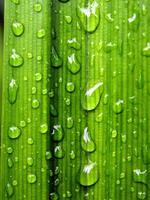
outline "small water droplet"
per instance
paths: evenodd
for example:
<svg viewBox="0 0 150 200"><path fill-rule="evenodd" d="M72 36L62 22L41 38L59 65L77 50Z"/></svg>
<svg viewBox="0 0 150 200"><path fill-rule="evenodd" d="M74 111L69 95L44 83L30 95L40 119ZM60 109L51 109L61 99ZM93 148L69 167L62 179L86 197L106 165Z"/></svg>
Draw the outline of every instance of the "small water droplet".
<svg viewBox="0 0 150 200"><path fill-rule="evenodd" d="M13 148L12 147L8 147L7 150L7 151L8 154L12 154L13 152Z"/></svg>
<svg viewBox="0 0 150 200"><path fill-rule="evenodd" d="M39 38L43 38L44 37L46 33L45 34L45 29L40 29L37 33L37 37Z"/></svg>
<svg viewBox="0 0 150 200"><path fill-rule="evenodd" d="M62 58L59 56L54 46L52 46L52 50L51 59L51 63L52 67L56 67L57 68L61 66L62 66L63 62Z"/></svg>
<svg viewBox="0 0 150 200"><path fill-rule="evenodd" d="M57 117L58 114L56 109L53 104L50 104L50 113L53 117Z"/></svg>
<svg viewBox="0 0 150 200"><path fill-rule="evenodd" d="M7 161L8 167L11 168L12 168L13 164L13 160L10 158L8 158Z"/></svg>
<svg viewBox="0 0 150 200"><path fill-rule="evenodd" d="M24 64L22 63L24 62L23 58L20 54L16 53L16 50L14 49L12 49L12 52L9 58L9 62L12 67L19 67Z"/></svg>
<svg viewBox="0 0 150 200"><path fill-rule="evenodd" d="M45 154L46 160L48 160L52 158L52 154L51 151L46 151L46 156Z"/></svg>
<svg viewBox="0 0 150 200"><path fill-rule="evenodd" d="M49 124L45 123L41 125L40 128L40 132L43 134L48 132L48 125Z"/></svg>
<svg viewBox="0 0 150 200"><path fill-rule="evenodd" d="M67 15L65 16L65 20L69 25L72 21L72 17Z"/></svg>
<svg viewBox="0 0 150 200"><path fill-rule="evenodd" d="M34 165L33 164L33 158L32 157L28 157L27 160L27 164L30 166Z"/></svg>
<svg viewBox="0 0 150 200"><path fill-rule="evenodd" d="M67 117L67 128L71 129L73 126L74 122L72 117Z"/></svg>
<svg viewBox="0 0 150 200"><path fill-rule="evenodd" d="M21 120L20 123L20 127L24 128L26 126L26 122L23 120Z"/></svg>
<svg viewBox="0 0 150 200"><path fill-rule="evenodd" d="M32 53L28 52L27 55L28 58L30 59L34 58L33 57Z"/></svg>
<svg viewBox="0 0 150 200"><path fill-rule="evenodd" d="M81 141L81 145L83 150L87 152L91 152L95 151L96 148L95 145L94 141L92 139L88 130L88 128L87 126L84 130Z"/></svg>
<svg viewBox="0 0 150 200"><path fill-rule="evenodd" d="M140 20L139 17L139 13L133 13L133 15L129 18L128 19L129 24L129 28L134 31L137 31L138 27L139 29L139 24Z"/></svg>
<svg viewBox="0 0 150 200"><path fill-rule="evenodd" d="M75 86L73 82L68 82L66 86L67 91L71 93L72 92L74 92L75 88Z"/></svg>
<svg viewBox="0 0 150 200"><path fill-rule="evenodd" d="M32 145L34 142L32 138L28 138L28 141L27 141L29 145Z"/></svg>
<svg viewBox="0 0 150 200"><path fill-rule="evenodd" d="M39 106L40 105L39 100L35 99L33 99L32 102L32 108L37 109Z"/></svg>
<svg viewBox="0 0 150 200"><path fill-rule="evenodd" d="M15 79L11 79L9 83L8 91L8 95L9 101L12 105L13 104L15 103L17 98L18 88L19 87Z"/></svg>
<svg viewBox="0 0 150 200"><path fill-rule="evenodd" d="M100 12L99 5L95 0L89 1L82 1L82 3L78 5L77 14L85 31L89 32L90 33L95 32L99 24L100 20Z"/></svg>
<svg viewBox="0 0 150 200"><path fill-rule="evenodd" d="M140 200L146 199L147 195L147 193L142 191L138 191L137 197L139 198L137 199L142 199Z"/></svg>
<svg viewBox="0 0 150 200"><path fill-rule="evenodd" d="M59 198L57 193L50 193L50 199L53 200L58 200Z"/></svg>
<svg viewBox="0 0 150 200"><path fill-rule="evenodd" d="M68 56L68 61L67 65L70 72L72 72L74 74L78 73L81 67L81 66L75 54L75 53L72 54Z"/></svg>
<svg viewBox="0 0 150 200"><path fill-rule="evenodd" d="M78 42L76 38L71 38L73 39L68 39L67 43L69 47L75 49L76 50L80 50L81 46L79 42Z"/></svg>
<svg viewBox="0 0 150 200"><path fill-rule="evenodd" d="M96 122L102 122L103 118L103 113L101 113L97 115L96 118Z"/></svg>
<svg viewBox="0 0 150 200"><path fill-rule="evenodd" d="M18 22L13 22L12 26L12 30L15 36L21 36L23 34L24 30L24 25L22 23Z"/></svg>
<svg viewBox="0 0 150 200"><path fill-rule="evenodd" d="M79 181L82 186L90 186L95 184L99 179L97 164L96 162L93 162L89 160L87 161L89 162L82 164L80 171L79 177Z"/></svg>
<svg viewBox="0 0 150 200"><path fill-rule="evenodd" d="M6 186L6 190L8 197L9 197L13 196L14 192L13 186L9 183L8 182Z"/></svg>
<svg viewBox="0 0 150 200"><path fill-rule="evenodd" d="M144 77L143 72L140 72L136 81L137 88L139 89L143 89L144 85Z"/></svg>
<svg viewBox="0 0 150 200"><path fill-rule="evenodd" d="M14 126L11 126L10 128L9 126L8 133L9 138L14 139L15 139L19 137L21 133L21 131L18 127Z"/></svg>
<svg viewBox="0 0 150 200"><path fill-rule="evenodd" d="M28 183L32 184L36 182L37 180L36 175L34 174L29 174L27 177L27 179Z"/></svg>
<svg viewBox="0 0 150 200"><path fill-rule="evenodd" d="M37 88L36 87L32 87L31 91L32 89L31 93L33 94L36 94L37 90Z"/></svg>
<svg viewBox="0 0 150 200"><path fill-rule="evenodd" d="M114 103L113 108L114 112L117 114L121 113L123 111L123 107L124 101L122 100L118 100L118 101Z"/></svg>
<svg viewBox="0 0 150 200"><path fill-rule="evenodd" d="M146 170L137 169L133 170L133 180L136 182L147 184L147 177L148 175L147 170Z"/></svg>
<svg viewBox="0 0 150 200"><path fill-rule="evenodd" d="M73 161L74 160L76 156L74 151L72 149L70 153L70 157Z"/></svg>
<svg viewBox="0 0 150 200"><path fill-rule="evenodd" d="M116 138L118 133L117 132L116 130L112 130L112 138Z"/></svg>
<svg viewBox="0 0 150 200"><path fill-rule="evenodd" d="M54 125L51 133L52 137L53 140L56 141L61 141L63 138L63 133L62 126L60 125Z"/></svg>
<svg viewBox="0 0 150 200"><path fill-rule="evenodd" d="M144 48L143 47L142 54L143 56L150 57L150 42L148 42Z"/></svg>
<svg viewBox="0 0 150 200"><path fill-rule="evenodd" d="M55 145L54 152L54 156L59 159L63 158L65 155L64 151L61 145L57 145L56 147Z"/></svg>
<svg viewBox="0 0 150 200"><path fill-rule="evenodd" d="M35 3L34 6L34 11L37 12L41 12L42 8L42 7L41 3Z"/></svg>
<svg viewBox="0 0 150 200"><path fill-rule="evenodd" d="M17 180L13 180L12 184L13 186L17 186L18 183Z"/></svg>
<svg viewBox="0 0 150 200"><path fill-rule="evenodd" d="M101 96L103 92L103 82L98 82L95 84L94 85L92 81L91 83L87 84L87 85L83 93L81 98L81 102L83 109L87 110L88 111L93 110L98 106Z"/></svg>
<svg viewBox="0 0 150 200"><path fill-rule="evenodd" d="M42 74L40 73L36 73L35 76L35 80L37 81L41 81L42 77Z"/></svg>

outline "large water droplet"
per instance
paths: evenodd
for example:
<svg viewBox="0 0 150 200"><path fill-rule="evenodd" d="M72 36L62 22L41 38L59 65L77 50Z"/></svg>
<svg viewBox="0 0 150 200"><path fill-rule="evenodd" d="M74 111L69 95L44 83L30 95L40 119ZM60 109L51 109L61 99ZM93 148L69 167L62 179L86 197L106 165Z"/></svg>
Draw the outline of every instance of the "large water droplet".
<svg viewBox="0 0 150 200"><path fill-rule="evenodd" d="M83 2L82 0L82 3L78 5L77 13L83 27L85 31L89 32L90 33L94 32L97 28L99 24L100 20L100 16L99 3L98 5L97 1L93 0L88 1L84 0Z"/></svg>
<svg viewBox="0 0 150 200"><path fill-rule="evenodd" d="M20 67L23 63L24 62L23 58L20 54L16 53L16 50L14 49L12 49L12 52L9 58L9 62L12 67Z"/></svg>
<svg viewBox="0 0 150 200"><path fill-rule="evenodd" d="M68 58L68 64L67 64L69 71L73 73L73 74L77 74L75 73L79 72L80 68L81 67L79 62L74 52L73 54L69 55Z"/></svg>
<svg viewBox="0 0 150 200"><path fill-rule="evenodd" d="M148 42L146 46L143 48L142 55L148 57L150 57L150 42Z"/></svg>
<svg viewBox="0 0 150 200"><path fill-rule="evenodd" d="M73 39L69 39L67 42L67 43L69 47L74 49L79 50L81 47L80 43L78 42L76 38L71 38Z"/></svg>
<svg viewBox="0 0 150 200"><path fill-rule="evenodd" d="M117 114L121 113L123 110L123 102L124 104L123 100L118 100L118 101L114 103L113 108L114 112Z"/></svg>
<svg viewBox="0 0 150 200"><path fill-rule="evenodd" d="M95 109L99 103L103 90L103 84L102 82L98 82L95 84L93 84L92 82L88 84L85 89L83 93L81 98L81 102L83 109L84 109L88 111Z"/></svg>
<svg viewBox="0 0 150 200"><path fill-rule="evenodd" d="M12 127L9 127L8 131L8 135L11 139L15 139L19 137L21 133L21 131L18 127L14 126L10 126Z"/></svg>
<svg viewBox="0 0 150 200"><path fill-rule="evenodd" d="M84 132L82 136L81 143L81 145L84 151L88 152L92 152L95 151L95 147L96 149L94 141L92 139L88 130L88 128L87 126L84 130Z"/></svg>
<svg viewBox="0 0 150 200"><path fill-rule="evenodd" d="M148 174L147 170L146 170L137 169L133 170L133 180L136 182L147 184L147 178Z"/></svg>
<svg viewBox="0 0 150 200"><path fill-rule="evenodd" d="M62 66L63 61L62 60L62 59L58 54L54 46L52 46L51 60L51 63L52 67L56 67L57 68L61 66Z"/></svg>
<svg viewBox="0 0 150 200"><path fill-rule="evenodd" d="M15 103L17 96L18 89L18 85L15 79L11 79L9 83L8 91L8 95L9 101L11 104Z"/></svg>
<svg viewBox="0 0 150 200"><path fill-rule="evenodd" d="M54 149L54 156L59 159L63 158L65 154L63 149L61 145L57 145Z"/></svg>
<svg viewBox="0 0 150 200"><path fill-rule="evenodd" d="M6 188L7 195L10 197L14 194L14 190L12 185L9 183L7 183Z"/></svg>
<svg viewBox="0 0 150 200"><path fill-rule="evenodd" d="M96 162L91 162L93 161L88 160L88 162L81 166L79 177L79 181L82 186L89 186L93 185L98 181L99 177L98 172L98 168Z"/></svg>
<svg viewBox="0 0 150 200"><path fill-rule="evenodd" d="M37 179L35 174L29 174L27 177L27 179L28 183L32 184L36 182Z"/></svg>
<svg viewBox="0 0 150 200"><path fill-rule="evenodd" d="M60 125L54 125L51 133L52 137L53 140L56 141L61 141L63 138L63 133L62 126Z"/></svg>
<svg viewBox="0 0 150 200"><path fill-rule="evenodd" d="M13 22L12 26L12 30L15 36L21 36L23 34L24 30L24 25L22 23L18 22Z"/></svg>

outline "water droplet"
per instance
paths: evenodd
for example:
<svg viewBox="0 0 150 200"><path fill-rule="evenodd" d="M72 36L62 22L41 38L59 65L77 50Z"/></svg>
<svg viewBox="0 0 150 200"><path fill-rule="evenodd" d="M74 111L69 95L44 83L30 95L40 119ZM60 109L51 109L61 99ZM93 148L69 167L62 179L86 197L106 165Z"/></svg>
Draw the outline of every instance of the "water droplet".
<svg viewBox="0 0 150 200"><path fill-rule="evenodd" d="M12 67L20 67L23 63L24 62L23 58L20 54L16 53L16 50L14 49L12 49L12 52L9 59L9 62Z"/></svg>
<svg viewBox="0 0 150 200"><path fill-rule="evenodd" d="M99 24L100 20L100 14L99 5L95 0L89 1L82 1L82 3L78 5L77 13L83 27L85 31L89 32L90 33L95 32Z"/></svg>
<svg viewBox="0 0 150 200"><path fill-rule="evenodd" d="M27 179L28 183L32 184L36 182L37 179L35 174L29 174L27 177Z"/></svg>
<svg viewBox="0 0 150 200"><path fill-rule="evenodd" d="M20 0L12 0L10 1L17 5L20 4Z"/></svg>
<svg viewBox="0 0 150 200"><path fill-rule="evenodd" d="M8 95L9 101L12 105L13 104L16 102L18 90L18 85L15 79L11 79L9 83L8 91Z"/></svg>
<svg viewBox="0 0 150 200"><path fill-rule="evenodd" d="M39 38L43 38L45 35L45 29L40 29L37 33L37 37Z"/></svg>
<svg viewBox="0 0 150 200"><path fill-rule="evenodd" d="M67 128L71 129L73 126L74 122L72 117L68 117L67 120Z"/></svg>
<svg viewBox="0 0 150 200"><path fill-rule="evenodd" d="M12 26L12 30L15 36L21 36L23 34L24 30L24 25L22 23L18 22L13 22Z"/></svg>
<svg viewBox="0 0 150 200"><path fill-rule="evenodd" d="M65 16L65 20L69 25L72 21L72 17L67 15Z"/></svg>
<svg viewBox="0 0 150 200"><path fill-rule="evenodd" d="M112 130L112 138L116 138L117 136L117 131L116 130Z"/></svg>
<svg viewBox="0 0 150 200"><path fill-rule="evenodd" d="M41 81L42 77L42 74L40 73L36 73L35 76L35 80L37 81Z"/></svg>
<svg viewBox="0 0 150 200"><path fill-rule="evenodd" d="M75 54L75 53L72 54L68 56L68 61L67 65L70 72L72 72L74 74L78 73L81 67L81 66Z"/></svg>
<svg viewBox="0 0 150 200"><path fill-rule="evenodd" d="M34 165L33 164L33 158L32 157L28 157L27 160L27 164L30 166Z"/></svg>
<svg viewBox="0 0 150 200"><path fill-rule="evenodd" d="M75 86L73 82L68 82L66 86L67 91L69 92L73 92L75 90Z"/></svg>
<svg viewBox="0 0 150 200"><path fill-rule="evenodd" d="M21 133L21 131L18 127L14 126L10 126L12 127L9 127L8 131L8 135L11 139L15 139L19 137Z"/></svg>
<svg viewBox="0 0 150 200"><path fill-rule="evenodd" d="M82 136L81 143L82 149L87 152L91 152L95 151L96 148L95 145L94 141L92 139L88 130L88 128L87 126L84 130L84 132Z"/></svg>
<svg viewBox="0 0 150 200"><path fill-rule="evenodd" d="M119 100L113 105L113 109L116 114L118 114L122 112L123 110L123 105L124 101L123 100Z"/></svg>
<svg viewBox="0 0 150 200"><path fill-rule="evenodd" d="M52 158L52 154L51 151L46 151L46 156L45 154L46 160L48 160Z"/></svg>
<svg viewBox="0 0 150 200"><path fill-rule="evenodd" d="M42 5L39 3L35 3L34 6L34 11L36 12L40 12L42 9Z"/></svg>
<svg viewBox="0 0 150 200"><path fill-rule="evenodd" d="M54 173L56 175L58 175L60 172L59 166L56 166Z"/></svg>
<svg viewBox="0 0 150 200"><path fill-rule="evenodd" d="M32 145L34 142L32 138L28 138L28 141L27 141L29 145Z"/></svg>
<svg viewBox="0 0 150 200"><path fill-rule="evenodd" d="M72 150L70 153L70 157L73 161L74 160L76 156L74 151Z"/></svg>
<svg viewBox="0 0 150 200"><path fill-rule="evenodd" d="M13 152L13 148L12 147L8 147L7 150L7 151L8 154L12 154Z"/></svg>
<svg viewBox="0 0 150 200"><path fill-rule="evenodd" d="M150 57L150 43L149 41L143 49L142 54L142 55L148 57Z"/></svg>
<svg viewBox="0 0 150 200"><path fill-rule="evenodd" d="M71 38L73 39L69 39L67 42L68 46L71 48L75 49L76 50L80 50L81 46L79 42L78 42L76 38Z"/></svg>
<svg viewBox="0 0 150 200"><path fill-rule="evenodd" d="M39 106L40 105L39 100L35 99L33 99L32 102L32 108L37 109Z"/></svg>
<svg viewBox="0 0 150 200"><path fill-rule="evenodd" d="M96 162L91 162L93 161L88 160L88 162L81 166L79 177L79 181L82 186L89 186L93 185L97 182L99 178L97 165Z"/></svg>
<svg viewBox="0 0 150 200"><path fill-rule="evenodd" d="M105 49L104 49L106 53L110 53L116 46L116 44L111 42L108 42L105 47Z"/></svg>
<svg viewBox="0 0 150 200"><path fill-rule="evenodd" d="M10 158L8 158L7 161L8 167L11 168L12 168L13 164L13 160Z"/></svg>
<svg viewBox="0 0 150 200"><path fill-rule="evenodd" d="M37 88L36 87L32 87L31 91L32 89L31 93L33 94L36 94L37 90Z"/></svg>
<svg viewBox="0 0 150 200"><path fill-rule="evenodd" d="M18 180L13 180L12 185L15 186L18 184L17 181Z"/></svg>
<svg viewBox="0 0 150 200"><path fill-rule="evenodd" d="M57 117L58 114L56 108L55 109L54 105L50 104L50 114L55 117Z"/></svg>
<svg viewBox="0 0 150 200"><path fill-rule="evenodd" d="M97 115L96 118L96 122L102 122L103 118L103 113L101 113Z"/></svg>
<svg viewBox="0 0 150 200"><path fill-rule="evenodd" d="M122 143L126 143L127 137L124 133L121 137Z"/></svg>
<svg viewBox="0 0 150 200"><path fill-rule="evenodd" d="M48 132L48 125L49 124L45 123L41 125L40 128L40 132L43 134Z"/></svg>
<svg viewBox="0 0 150 200"><path fill-rule="evenodd" d="M112 13L107 13L105 16L106 20L111 23L115 20L114 19L112 15Z"/></svg>
<svg viewBox="0 0 150 200"><path fill-rule="evenodd" d="M59 198L57 193L50 193L50 199L53 200L58 200Z"/></svg>
<svg viewBox="0 0 150 200"><path fill-rule="evenodd" d="M142 199L140 200L146 199L147 195L146 192L138 191L137 197L139 198L137 199Z"/></svg>
<svg viewBox="0 0 150 200"><path fill-rule="evenodd" d="M129 18L128 19L129 24L129 28L134 31L138 31L137 30L139 27L139 21L140 23L139 17L139 13L133 13L133 15Z"/></svg>
<svg viewBox="0 0 150 200"><path fill-rule="evenodd" d="M138 89L142 89L144 86L144 77L143 72L140 72L138 76L138 80L137 78L136 83Z"/></svg>
<svg viewBox="0 0 150 200"><path fill-rule="evenodd" d="M62 149L61 145L57 145L56 147L55 145L54 152L54 156L59 159L63 158L65 154L63 148Z"/></svg>
<svg viewBox="0 0 150 200"><path fill-rule="evenodd" d="M103 84L102 82L98 82L95 84L93 84L92 82L88 84L85 89L83 93L81 98L81 102L83 109L84 109L88 111L95 109L99 103L103 90Z"/></svg>
<svg viewBox="0 0 150 200"><path fill-rule="evenodd" d="M56 141L61 141L63 138L63 133L62 126L60 125L54 125L51 133L52 137L53 140Z"/></svg>
<svg viewBox="0 0 150 200"><path fill-rule="evenodd" d="M147 184L147 177L148 175L147 170L146 170L137 169L133 170L133 180L136 182Z"/></svg>
<svg viewBox="0 0 150 200"><path fill-rule="evenodd" d="M62 66L63 62L62 58L59 56L54 46L52 46L51 60L51 63L52 67L56 67L57 68L61 66Z"/></svg>
<svg viewBox="0 0 150 200"><path fill-rule="evenodd" d="M20 122L20 127L24 128L26 126L26 122L23 120L21 121Z"/></svg>
<svg viewBox="0 0 150 200"><path fill-rule="evenodd" d="M142 157L144 164L150 164L150 145L144 144L142 147Z"/></svg>
<svg viewBox="0 0 150 200"><path fill-rule="evenodd" d="M68 190L66 193L66 197L69 198L71 198L72 197L72 193Z"/></svg>
<svg viewBox="0 0 150 200"><path fill-rule="evenodd" d="M27 55L28 58L30 59L34 58L33 57L32 53L28 52Z"/></svg>
<svg viewBox="0 0 150 200"><path fill-rule="evenodd" d="M7 183L6 188L7 195L10 197L13 196L14 192L13 186L9 183Z"/></svg>

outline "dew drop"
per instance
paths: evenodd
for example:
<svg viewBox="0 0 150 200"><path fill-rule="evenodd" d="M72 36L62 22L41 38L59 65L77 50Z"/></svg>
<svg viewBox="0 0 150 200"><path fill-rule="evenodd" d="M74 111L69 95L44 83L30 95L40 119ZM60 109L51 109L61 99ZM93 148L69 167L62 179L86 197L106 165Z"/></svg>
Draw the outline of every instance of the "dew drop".
<svg viewBox="0 0 150 200"><path fill-rule="evenodd" d="M46 156L46 160L48 160L52 158L52 154L51 151L46 151L45 158Z"/></svg>
<svg viewBox="0 0 150 200"><path fill-rule="evenodd" d="M75 88L75 86L73 82L68 82L66 86L66 90L71 93L72 92L74 92Z"/></svg>
<svg viewBox="0 0 150 200"><path fill-rule="evenodd" d="M42 79L42 74L40 73L36 73L35 76L35 80L37 81L41 81Z"/></svg>
<svg viewBox="0 0 150 200"><path fill-rule="evenodd" d="M39 38L43 38L45 35L45 29L40 29L37 33L37 37Z"/></svg>
<svg viewBox="0 0 150 200"><path fill-rule="evenodd" d="M15 36L21 36L23 34L24 30L24 25L22 23L18 22L13 22L12 26L12 30Z"/></svg>
<svg viewBox="0 0 150 200"><path fill-rule="evenodd" d="M29 145L32 145L34 142L32 138L28 138L27 142L28 142Z"/></svg>
<svg viewBox="0 0 150 200"><path fill-rule="evenodd" d="M9 126L8 133L9 138L14 139L15 139L19 137L21 133L21 131L18 127L14 126L11 126L10 128Z"/></svg>
<svg viewBox="0 0 150 200"><path fill-rule="evenodd" d="M20 67L23 63L24 62L23 58L20 54L16 53L16 50L14 49L12 49L12 52L9 58L9 62L12 67Z"/></svg>
<svg viewBox="0 0 150 200"><path fill-rule="evenodd" d="M48 132L48 125L49 124L45 123L41 125L40 128L40 132L43 134Z"/></svg>
<svg viewBox="0 0 150 200"><path fill-rule="evenodd" d="M62 126L60 125L54 125L51 133L52 137L53 140L56 141L61 141L63 138L63 133Z"/></svg>
<svg viewBox="0 0 150 200"><path fill-rule="evenodd" d="M123 105L124 101L122 100L118 100L118 101L114 103L113 108L114 112L117 114L121 113L123 110Z"/></svg>
<svg viewBox="0 0 150 200"><path fill-rule="evenodd" d="M112 130L112 138L116 138L118 133L117 132L116 130Z"/></svg>
<svg viewBox="0 0 150 200"><path fill-rule="evenodd" d="M26 122L23 120L21 121L20 122L20 127L24 128L26 126Z"/></svg>
<svg viewBox="0 0 150 200"><path fill-rule="evenodd" d="M15 79L11 79L9 83L8 92L8 98L10 103L13 104L16 102L18 90L18 85Z"/></svg>
<svg viewBox="0 0 150 200"><path fill-rule="evenodd" d="M13 186L9 183L8 182L6 186L6 190L8 197L9 197L13 196L14 192Z"/></svg>
<svg viewBox="0 0 150 200"><path fill-rule="evenodd" d="M12 185L15 186L18 184L17 181L18 180L13 180Z"/></svg>
<svg viewBox="0 0 150 200"><path fill-rule="evenodd" d="M33 164L33 158L32 157L28 157L27 160L27 164L30 166L34 165Z"/></svg>
<svg viewBox="0 0 150 200"><path fill-rule="evenodd" d="M142 199L140 200L146 199L147 195L147 193L142 191L138 191L137 195L138 199Z"/></svg>
<svg viewBox="0 0 150 200"><path fill-rule="evenodd" d="M50 199L53 200L58 200L59 198L57 193L50 193Z"/></svg>
<svg viewBox="0 0 150 200"><path fill-rule="evenodd" d="M129 18L128 19L129 24L129 28L134 31L137 31L139 27L139 23L140 21L139 17L139 13L133 13L133 15Z"/></svg>
<svg viewBox="0 0 150 200"><path fill-rule="evenodd" d="M68 56L68 61L67 65L70 72L72 72L74 74L78 73L81 67L81 66L75 54L75 53L72 54Z"/></svg>
<svg viewBox="0 0 150 200"><path fill-rule="evenodd" d="M72 117L68 117L67 120L67 128L71 129L73 126L74 122Z"/></svg>
<svg viewBox="0 0 150 200"><path fill-rule="evenodd" d="M35 174L29 174L27 177L27 179L28 183L32 184L36 182L37 179Z"/></svg>
<svg viewBox="0 0 150 200"><path fill-rule="evenodd" d="M97 164L96 162L91 162L93 161L88 160L88 162L83 164L81 167L79 177L79 183L83 186L89 186L93 185L97 182L99 178Z"/></svg>
<svg viewBox="0 0 150 200"><path fill-rule="evenodd" d="M54 46L52 46L51 60L51 63L52 67L58 68L58 67L62 66L63 62L62 59L58 54Z"/></svg>
<svg viewBox="0 0 150 200"><path fill-rule="evenodd" d="M147 184L147 177L148 175L147 170L146 170L137 169L133 170L133 179L135 182Z"/></svg>
<svg viewBox="0 0 150 200"><path fill-rule="evenodd" d="M95 122L99 122L97 123L102 122L103 118L103 113L101 113L97 115L95 120L97 121Z"/></svg>
<svg viewBox="0 0 150 200"><path fill-rule="evenodd" d="M32 108L37 109L39 106L40 105L39 100L35 99L33 99L32 102Z"/></svg>
<svg viewBox="0 0 150 200"><path fill-rule="evenodd" d="M73 39L68 39L67 43L69 47L75 49L76 50L80 50L81 46L79 42L78 42L76 38L71 38Z"/></svg>
<svg viewBox="0 0 150 200"><path fill-rule="evenodd" d="M74 151L72 150L70 153L70 157L73 161L74 160L76 156Z"/></svg>
<svg viewBox="0 0 150 200"><path fill-rule="evenodd" d="M8 154L12 154L13 152L13 148L12 147L8 147L7 150L7 151Z"/></svg>
<svg viewBox="0 0 150 200"><path fill-rule="evenodd" d="M8 158L7 161L8 167L11 168L12 168L13 164L13 160L10 158Z"/></svg>
<svg viewBox="0 0 150 200"><path fill-rule="evenodd" d="M150 42L148 42L144 48L143 47L142 54L143 56L150 57Z"/></svg>
<svg viewBox="0 0 150 200"><path fill-rule="evenodd" d="M82 1L82 3L78 5L77 14L84 29L86 31L90 33L93 33L97 28L99 24L100 20L100 16L99 3L98 5L97 1L93 0L87 1L83 0L85 1Z"/></svg>
<svg viewBox="0 0 150 200"><path fill-rule="evenodd" d="M53 117L57 117L58 114L56 109L53 104L50 104L50 113Z"/></svg>
<svg viewBox="0 0 150 200"><path fill-rule="evenodd" d="M41 12L42 8L42 5L39 3L35 3L34 6L34 11L37 12Z"/></svg>
<svg viewBox="0 0 150 200"><path fill-rule="evenodd" d="M85 152L91 152L95 151L96 148L95 145L94 141L92 139L88 130L88 128L87 126L84 130L81 140L81 144L82 148Z"/></svg>
<svg viewBox="0 0 150 200"><path fill-rule="evenodd" d="M72 20L71 16L66 15L65 17L65 21L69 24L73 21Z"/></svg>
<svg viewBox="0 0 150 200"><path fill-rule="evenodd" d="M63 148L62 149L61 145L57 145L56 147L55 145L54 152L54 156L59 159L63 158L65 155Z"/></svg>
<svg viewBox="0 0 150 200"><path fill-rule="evenodd" d="M88 84L85 89L81 97L81 102L83 109L88 111L93 110L98 106L101 96L103 92L103 82L98 82L95 84L93 84L92 82Z"/></svg>

